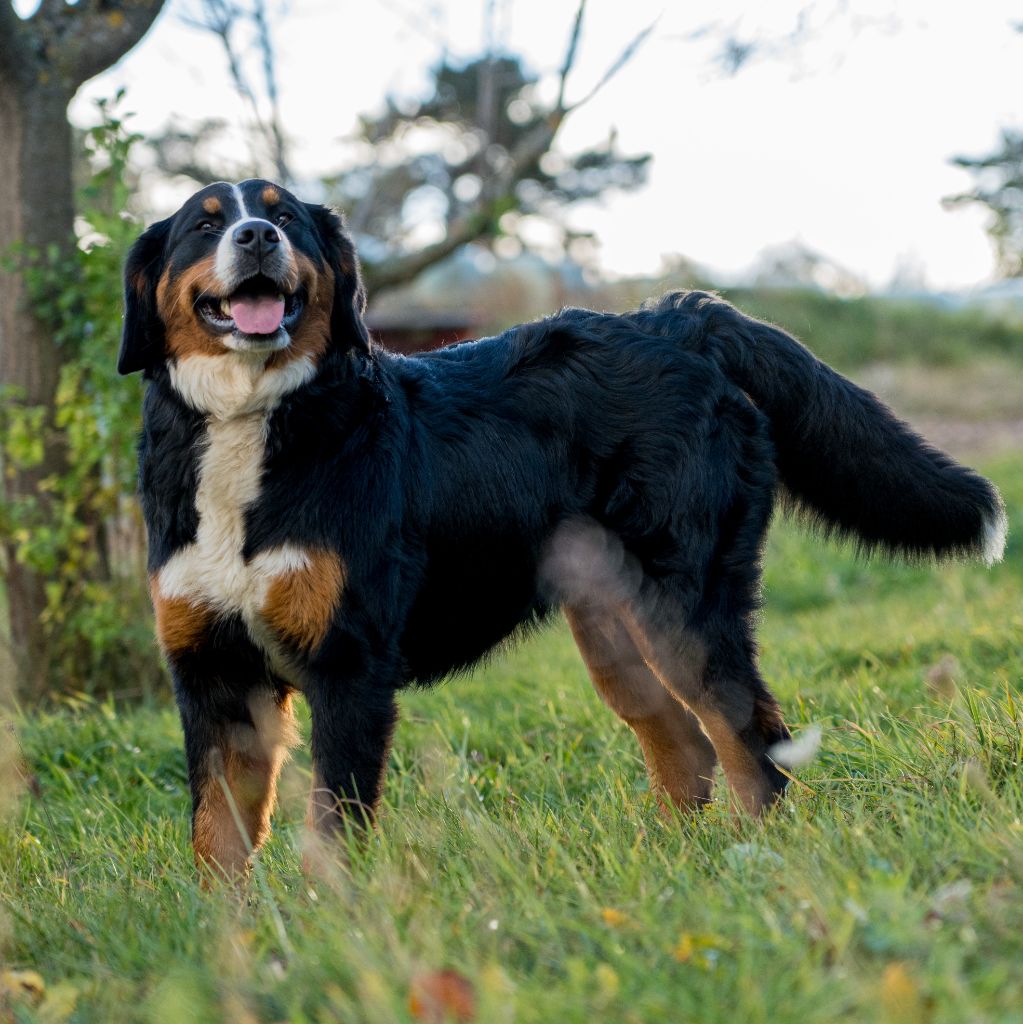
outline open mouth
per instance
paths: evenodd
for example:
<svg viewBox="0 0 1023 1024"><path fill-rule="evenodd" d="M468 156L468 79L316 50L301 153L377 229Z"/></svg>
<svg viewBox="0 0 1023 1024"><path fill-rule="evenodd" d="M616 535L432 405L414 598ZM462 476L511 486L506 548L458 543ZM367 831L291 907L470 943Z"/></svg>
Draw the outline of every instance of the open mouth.
<svg viewBox="0 0 1023 1024"><path fill-rule="evenodd" d="M284 294L278 284L268 277L260 274L246 280L229 296L221 297L205 294L200 295L196 301L195 308L204 322L215 331L222 334L233 334L255 346L275 342L282 331L287 332L297 320L304 306L304 296L302 288L289 295Z"/></svg>

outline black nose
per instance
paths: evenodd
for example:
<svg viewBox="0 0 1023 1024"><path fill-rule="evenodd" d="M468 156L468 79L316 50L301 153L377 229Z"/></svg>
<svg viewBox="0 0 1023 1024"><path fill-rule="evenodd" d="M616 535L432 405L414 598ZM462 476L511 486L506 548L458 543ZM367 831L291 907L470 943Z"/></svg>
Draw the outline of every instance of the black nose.
<svg viewBox="0 0 1023 1024"><path fill-rule="evenodd" d="M232 240L236 246L258 257L273 250L281 241L280 233L275 226L264 220L254 219L242 223L235 228L232 234Z"/></svg>

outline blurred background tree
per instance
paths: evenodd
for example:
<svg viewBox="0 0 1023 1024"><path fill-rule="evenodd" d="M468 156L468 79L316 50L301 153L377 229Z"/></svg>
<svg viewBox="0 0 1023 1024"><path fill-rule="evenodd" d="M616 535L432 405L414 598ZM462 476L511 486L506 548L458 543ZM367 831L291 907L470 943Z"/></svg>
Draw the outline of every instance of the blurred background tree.
<svg viewBox="0 0 1023 1024"><path fill-rule="evenodd" d="M520 56L504 51L494 29L495 3L486 4L484 53L461 63L442 54L432 71L423 97L387 97L381 113L363 115L353 142L361 156L354 164L325 178L326 200L346 210L362 259L370 295L407 283L469 242L489 244L502 234L515 235L522 217L538 217L554 228L565 251L579 234L568 227L563 216L572 203L599 198L611 190L631 191L645 184L651 154L621 154L613 128L603 141L571 156L556 151L555 141L566 118L590 100L634 57L654 26L637 33L602 75L574 101L568 97L568 80L576 62L587 4L582 0L577 7L559 71L556 98L544 102L537 87L540 78ZM293 185L287 136L281 122L277 64L267 0L204 0L187 22L213 35L221 44L234 86L251 118L245 131L256 159L233 168L237 177L269 176L286 185ZM151 141L157 165L167 175L186 177L198 185L226 176L222 157L215 155L216 143L229 127L218 120L203 120L185 130L173 126ZM249 70L243 54L255 50L259 55L255 72Z"/></svg>
<svg viewBox="0 0 1023 1024"><path fill-rule="evenodd" d="M1007 277L1023 277L1023 129L1004 129L999 145L989 154L981 157L958 156L954 159L953 164L973 173L976 183L973 189L946 199L946 205L980 204L990 211L988 231L996 250L1000 272Z"/></svg>
<svg viewBox="0 0 1023 1024"><path fill-rule="evenodd" d="M163 0L43 0L30 18L21 18L9 0L0 0L0 204L4 212L0 225L0 391L3 397L5 442L15 433L32 442L16 450L4 444L2 486L3 552L11 654L23 693L43 692L49 684L49 634L44 622L47 605L48 559L36 559L14 540L14 518L51 517L52 481L70 471L66 433L57 422L57 395L63 368L73 356L72 345L62 345L51 314L70 300L55 282L68 283L76 277L72 135L66 108L81 84L113 64L145 34L163 5ZM103 576L107 568L99 538L103 526L88 507L74 513L94 540L92 554L83 564L81 571ZM54 271L46 304L28 300L27 273L48 266Z"/></svg>
<svg viewBox="0 0 1023 1024"><path fill-rule="evenodd" d="M961 155L952 159L953 164L971 173L975 182L973 189L946 198L943 203L950 208L966 205L980 205L987 208L990 214L987 229L996 251L999 272L1005 277L1013 278L1023 276L1023 129L1003 128L998 145L988 155L977 157ZM1023 23L1013 26L1016 33L1023 33Z"/></svg>
<svg viewBox="0 0 1023 1024"><path fill-rule="evenodd" d="M568 156L555 150L555 138L566 117L597 91L570 105L564 97L583 9L580 5L576 25L561 72L558 97L546 104L537 96L537 76L515 55L491 52L459 66L445 59L432 70L429 95L420 100L401 103L390 97L382 115L362 117L359 134L366 157L328 182L328 198L349 211L349 225L361 242L368 286L372 294L411 281L423 270L470 242L488 244L502 234L515 236L522 217L539 217L555 228L563 251L579 235L567 227L563 216L572 203L599 198L610 190L630 191L645 183L651 154L626 156L619 151L613 129L602 143ZM604 77L605 81L629 59L646 35L643 31Z"/></svg>
<svg viewBox="0 0 1023 1024"><path fill-rule="evenodd" d="M147 140L159 171L170 177L184 177L200 187L217 180L242 180L248 177L267 177L287 187L294 185L288 136L283 126L278 79L278 59L272 31L273 15L265 0L198 0L197 6L189 6L180 16L184 23L216 38L223 53L231 83L248 116L243 131L251 156L250 161L226 160L224 151L217 151L217 143L223 139L229 126L218 118L199 119L184 126L175 123ZM247 55L254 53L258 58L253 69Z"/></svg>

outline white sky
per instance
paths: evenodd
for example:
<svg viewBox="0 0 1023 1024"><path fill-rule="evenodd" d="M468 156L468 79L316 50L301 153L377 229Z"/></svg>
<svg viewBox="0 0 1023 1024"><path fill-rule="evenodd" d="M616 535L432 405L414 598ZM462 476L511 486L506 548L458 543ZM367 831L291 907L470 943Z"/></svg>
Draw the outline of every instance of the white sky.
<svg viewBox="0 0 1023 1024"><path fill-rule="evenodd" d="M796 239L830 257L876 286L884 286L899 263L916 263L934 288L962 288L989 280L994 266L981 209L945 211L939 200L969 186L970 177L947 162L955 153L984 154L997 143L999 127L1021 124L1022 35L1011 28L1023 15L1009 0L978 0L967 7L924 0L850 0L850 13L827 16L832 4L811 8L816 25L801 46L761 58L731 78L714 69L711 44L689 40L692 31L711 21L742 26L743 35L783 36L805 3L773 0L764 13L739 15L747 2L697 0L591 0L570 95L587 91L635 33L659 16L655 32L637 57L591 102L568 120L559 141L566 153L603 139L613 125L625 152L653 152L650 182L639 194L615 196L573 214L576 225L598 232L603 267L617 274L656 270L665 254L680 253L723 274L741 272L763 248ZM310 181L353 158L349 136L359 113L378 109L386 93L416 93L438 54L438 42L415 28L421 10L441 8L449 53L465 56L479 51L483 34L483 0L290 0L290 13L277 32L285 126L296 142L294 163ZM91 101L124 84L138 131L154 130L175 119L239 115L218 45L180 21L187 0L172 0L150 34L120 65L85 86L71 108L76 123L92 123ZM502 37L538 71L552 74L560 62L575 4L570 0L508 0L500 4Z"/></svg>

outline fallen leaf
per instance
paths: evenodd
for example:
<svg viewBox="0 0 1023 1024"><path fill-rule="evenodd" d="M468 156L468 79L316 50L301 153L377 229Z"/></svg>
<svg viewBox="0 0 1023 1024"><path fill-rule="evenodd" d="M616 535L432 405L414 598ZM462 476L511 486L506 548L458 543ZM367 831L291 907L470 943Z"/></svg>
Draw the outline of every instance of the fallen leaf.
<svg viewBox="0 0 1023 1024"><path fill-rule="evenodd" d="M42 999L46 989L45 983L41 975L32 970L7 970L0 973L0 996L12 1001L16 999L27 1000L36 1003Z"/></svg>
<svg viewBox="0 0 1023 1024"><path fill-rule="evenodd" d="M58 982L50 987L37 1011L39 1021L43 1024L61 1024L71 1018L76 1008L79 994L78 988L68 982Z"/></svg>
<svg viewBox="0 0 1023 1024"><path fill-rule="evenodd" d="M924 1009L922 996L916 982L910 974L905 964L897 962L886 965L881 980L880 999L887 1020L901 1022L915 1022L922 1019Z"/></svg>
<svg viewBox="0 0 1023 1024"><path fill-rule="evenodd" d="M925 683L928 690L933 696L939 699L949 701L955 698L957 691L956 680L960 675L960 668L958 660L952 654L945 654L939 661L928 669L925 675Z"/></svg>
<svg viewBox="0 0 1023 1024"><path fill-rule="evenodd" d="M419 974L412 982L409 1000L409 1010L415 1019L432 1024L444 1024L447 1020L463 1024L475 1020L476 1010L476 996L473 984L453 968Z"/></svg>
<svg viewBox="0 0 1023 1024"><path fill-rule="evenodd" d="M721 953L727 950L729 945L726 939L716 935L704 935L688 933L683 933L672 951L673 958L680 963L692 965L706 971L713 970L716 966Z"/></svg>
<svg viewBox="0 0 1023 1024"><path fill-rule="evenodd" d="M627 914L614 908L602 908L601 915L604 923L610 927L619 928L628 926L631 922Z"/></svg>

